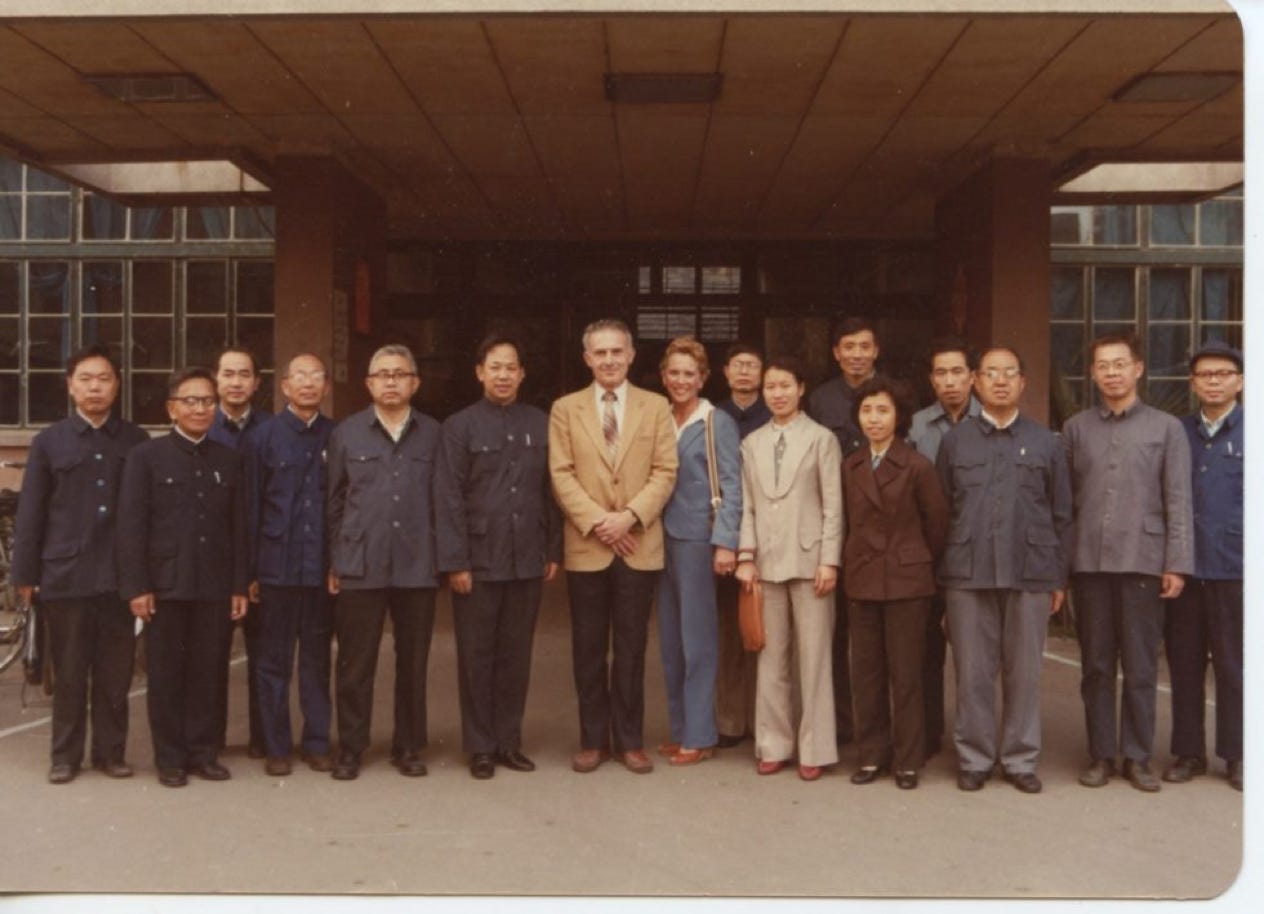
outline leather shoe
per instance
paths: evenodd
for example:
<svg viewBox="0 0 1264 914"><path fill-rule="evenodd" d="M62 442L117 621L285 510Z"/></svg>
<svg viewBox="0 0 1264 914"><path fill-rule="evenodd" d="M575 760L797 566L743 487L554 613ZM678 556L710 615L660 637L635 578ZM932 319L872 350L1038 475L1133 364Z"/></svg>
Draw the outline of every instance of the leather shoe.
<svg viewBox="0 0 1264 914"><path fill-rule="evenodd" d="M588 773L593 771L610 757L610 753L603 749L584 749L572 756L572 770L578 773Z"/></svg>
<svg viewBox="0 0 1264 914"><path fill-rule="evenodd" d="M119 779L132 777L134 773L133 769L124 760L95 761L93 767L100 771L109 777Z"/></svg>
<svg viewBox="0 0 1264 914"><path fill-rule="evenodd" d="M194 763L188 765L188 771L205 780L214 781L223 781L231 778L231 772L216 760L213 759Z"/></svg>
<svg viewBox="0 0 1264 914"><path fill-rule="evenodd" d="M640 749L633 749L621 753L620 760L628 770L636 774L647 774L653 771L653 763L645 752Z"/></svg>
<svg viewBox="0 0 1264 914"><path fill-rule="evenodd" d="M310 769L317 772L330 772L334 766L334 762L332 756L328 753L310 753L304 750L300 756Z"/></svg>
<svg viewBox="0 0 1264 914"><path fill-rule="evenodd" d="M158 774L158 778L161 785L174 788L187 786L187 776L185 770L178 768L160 768Z"/></svg>
<svg viewBox="0 0 1264 914"><path fill-rule="evenodd" d="M1081 785L1088 787L1100 787L1105 785L1111 777L1115 776L1115 762L1111 759L1098 759L1093 761L1089 768L1081 773L1078 780Z"/></svg>
<svg viewBox="0 0 1264 914"><path fill-rule="evenodd" d="M1123 773L1134 788L1146 792L1157 792L1162 788L1159 778L1151 771L1147 762L1128 759L1124 763Z"/></svg>
<svg viewBox="0 0 1264 914"><path fill-rule="evenodd" d="M470 773L475 779L484 780L492 778L495 773L495 760L493 755L488 753L476 753L471 756L469 767Z"/></svg>
<svg viewBox="0 0 1264 914"><path fill-rule="evenodd" d="M801 780L806 781L817 781L821 776L823 769L819 766L805 765L801 764L798 767L798 774Z"/></svg>
<svg viewBox="0 0 1264 914"><path fill-rule="evenodd" d="M518 749L496 752L495 761L499 764L514 771L529 772L536 770L536 764Z"/></svg>
<svg viewBox="0 0 1264 914"><path fill-rule="evenodd" d="M745 734L740 735L720 734L716 744L718 748L733 748L741 744L746 738Z"/></svg>
<svg viewBox="0 0 1264 914"><path fill-rule="evenodd" d="M760 775L771 775L780 772L788 765L788 761L784 760L759 760L757 763L757 773Z"/></svg>
<svg viewBox="0 0 1264 914"><path fill-rule="evenodd" d="M661 757L669 758L675 755L681 748L681 744L677 742L666 742L658 745L657 752Z"/></svg>
<svg viewBox="0 0 1264 914"><path fill-rule="evenodd" d="M332 765L332 779L343 780L353 780L357 778L360 770L360 755L347 751L339 752L336 762Z"/></svg>
<svg viewBox="0 0 1264 914"><path fill-rule="evenodd" d="M1010 772L1006 771L1003 778L1021 792L1032 794L1041 793L1042 783L1034 772Z"/></svg>
<svg viewBox="0 0 1264 914"><path fill-rule="evenodd" d="M1227 763L1227 775L1230 786L1239 791L1243 791L1243 760L1234 760Z"/></svg>
<svg viewBox="0 0 1264 914"><path fill-rule="evenodd" d="M262 744L253 742L248 745L247 753L249 758L254 759L262 759L266 757L266 749Z"/></svg>
<svg viewBox="0 0 1264 914"><path fill-rule="evenodd" d="M895 773L894 778L896 786L901 789L906 790L915 789L918 785L918 771L900 771Z"/></svg>
<svg viewBox="0 0 1264 914"><path fill-rule="evenodd" d="M416 750L397 754L392 757L392 763L403 776L414 777L425 776L429 771Z"/></svg>
<svg viewBox="0 0 1264 914"><path fill-rule="evenodd" d="M957 785L960 790L971 792L981 790L986 781L990 779L992 773L991 770L981 771L974 770L960 769L957 774Z"/></svg>
<svg viewBox="0 0 1264 914"><path fill-rule="evenodd" d="M1207 770L1207 762L1205 758L1184 756L1179 758L1165 770L1162 776L1163 780L1172 783L1184 783L1199 775L1205 774Z"/></svg>
<svg viewBox="0 0 1264 914"><path fill-rule="evenodd" d="M669 765L679 767L693 765L713 757L714 751L713 747L697 748L682 748L669 759Z"/></svg>
<svg viewBox="0 0 1264 914"><path fill-rule="evenodd" d="M292 773L292 766L289 757L267 757L265 764L265 771L267 775L275 777L286 776Z"/></svg>
<svg viewBox="0 0 1264 914"><path fill-rule="evenodd" d="M850 779L851 783L858 785L866 785L871 783L878 779L886 770L885 766L863 766L851 775Z"/></svg>
<svg viewBox="0 0 1264 914"><path fill-rule="evenodd" d="M67 763L56 763L51 766L49 770L48 777L49 782L53 784L65 784L74 780L78 773L77 767Z"/></svg>

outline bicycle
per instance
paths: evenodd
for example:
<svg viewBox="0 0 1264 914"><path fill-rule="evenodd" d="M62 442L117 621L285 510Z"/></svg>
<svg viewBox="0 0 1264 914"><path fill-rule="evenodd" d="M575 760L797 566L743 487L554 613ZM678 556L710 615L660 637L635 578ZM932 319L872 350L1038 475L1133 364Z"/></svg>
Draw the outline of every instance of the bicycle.
<svg viewBox="0 0 1264 914"><path fill-rule="evenodd" d="M36 645L30 635L34 627L32 609L28 601L23 600L13 583L11 574L12 548L19 493L9 489L0 489L0 671L5 670L21 656L29 661L28 650ZM8 461L0 461L0 467L22 469L25 464Z"/></svg>

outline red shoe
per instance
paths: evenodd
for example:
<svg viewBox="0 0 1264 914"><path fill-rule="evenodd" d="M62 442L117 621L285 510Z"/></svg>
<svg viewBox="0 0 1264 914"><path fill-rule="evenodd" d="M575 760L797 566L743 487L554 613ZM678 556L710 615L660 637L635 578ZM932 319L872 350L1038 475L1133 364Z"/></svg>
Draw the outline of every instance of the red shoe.
<svg viewBox="0 0 1264 914"><path fill-rule="evenodd" d="M782 770L789 763L785 760L761 760L757 762L757 773L760 775L772 775Z"/></svg>
<svg viewBox="0 0 1264 914"><path fill-rule="evenodd" d="M658 745L657 752L660 756L667 758L671 758L681 750L681 744L676 742L666 742Z"/></svg>
<svg viewBox="0 0 1264 914"><path fill-rule="evenodd" d="M807 781L814 781L820 778L822 773L822 768L819 766L804 765L800 764L798 770L800 779Z"/></svg>
<svg viewBox="0 0 1264 914"><path fill-rule="evenodd" d="M705 748L680 748L669 760L669 764L673 766L684 766L693 765L710 758L714 755L714 748L709 747Z"/></svg>

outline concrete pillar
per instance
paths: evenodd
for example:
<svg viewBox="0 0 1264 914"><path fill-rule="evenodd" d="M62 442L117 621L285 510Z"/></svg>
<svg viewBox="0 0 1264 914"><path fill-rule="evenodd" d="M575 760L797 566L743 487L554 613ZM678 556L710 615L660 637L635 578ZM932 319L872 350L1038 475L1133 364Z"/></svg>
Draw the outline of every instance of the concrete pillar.
<svg viewBox="0 0 1264 914"><path fill-rule="evenodd" d="M343 417L369 402L363 380L365 368L385 318L385 241L386 213L383 201L332 158L282 157L276 162L274 194L277 228L274 290L275 310L274 343L278 380L276 402L280 405L279 377L286 363L298 352L311 351L326 359L335 377L331 404L325 406L335 417Z"/></svg>
<svg viewBox="0 0 1264 914"><path fill-rule="evenodd" d="M1047 423L1049 412L1050 331L1050 210L1052 190L1049 163L1043 160L994 159L939 202L936 218L941 270L941 331L965 336L977 350L996 342L1015 346L1023 357L1026 379L1023 410L1030 418Z"/></svg>

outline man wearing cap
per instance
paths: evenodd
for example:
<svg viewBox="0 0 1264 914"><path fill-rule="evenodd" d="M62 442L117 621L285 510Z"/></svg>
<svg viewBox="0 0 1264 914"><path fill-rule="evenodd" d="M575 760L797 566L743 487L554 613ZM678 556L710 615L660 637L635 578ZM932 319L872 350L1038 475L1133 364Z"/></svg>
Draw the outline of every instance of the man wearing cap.
<svg viewBox="0 0 1264 914"><path fill-rule="evenodd" d="M1207 771L1204 684L1209 650L1215 678L1215 753L1226 762L1229 784L1242 791L1243 760L1243 598L1244 412L1237 400L1244 387L1242 353L1220 341L1209 341L1191 358L1191 387L1201 408L1181 420L1191 450L1195 568L1180 596L1167 606L1165 644L1171 679L1172 730L1171 751L1177 760L1163 772L1163 780L1179 784Z"/></svg>

